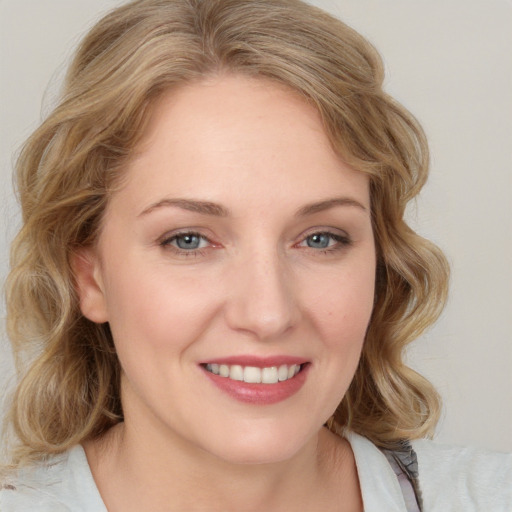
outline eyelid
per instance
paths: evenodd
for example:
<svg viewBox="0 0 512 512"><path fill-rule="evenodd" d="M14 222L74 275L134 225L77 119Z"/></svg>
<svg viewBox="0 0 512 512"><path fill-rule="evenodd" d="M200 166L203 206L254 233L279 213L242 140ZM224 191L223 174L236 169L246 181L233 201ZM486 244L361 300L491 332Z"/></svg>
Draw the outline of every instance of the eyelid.
<svg viewBox="0 0 512 512"><path fill-rule="evenodd" d="M309 237L316 234L325 234L330 235L334 237L340 237L348 240L352 239L348 232L342 229L338 228L323 226L316 226L303 231L299 237L299 242L303 241Z"/></svg>
<svg viewBox="0 0 512 512"><path fill-rule="evenodd" d="M345 231L338 228L316 226L302 233L298 242L293 245L302 249L310 251L317 254L320 253L324 254L327 253L331 253L345 249L353 243L351 236ZM307 240L314 235L323 235L321 234L331 237L336 243L324 248L319 248L309 247L307 244Z"/></svg>
<svg viewBox="0 0 512 512"><path fill-rule="evenodd" d="M218 244L214 243L209 236L206 235L199 230L194 228L186 228L168 232L157 239L157 244L163 249L171 251L178 256L202 256L207 250L218 246ZM182 249L172 244L173 241L180 237L188 236L195 236L207 242L208 246L189 249Z"/></svg>
<svg viewBox="0 0 512 512"><path fill-rule="evenodd" d="M184 228L179 228L172 230L167 231L156 239L159 244L168 240L182 236L190 235L199 237L209 241L211 243L213 243L210 236L204 233L204 229L193 227L188 227Z"/></svg>
<svg viewBox="0 0 512 512"><path fill-rule="evenodd" d="M156 240L157 244L163 249L171 251L178 256L204 256L209 250L220 247L222 245L214 242L210 236L204 234L203 230L191 227L168 231ZM320 226L315 226L305 231L298 237L299 239L293 245L293 247L304 249L316 253L326 253L339 251L346 248L354 242L351 237L346 231L339 228ZM195 236L207 242L207 246L185 249L178 247L172 243L176 238L187 236ZM320 247L311 247L307 245L307 239L314 235L328 235L335 243L324 248Z"/></svg>

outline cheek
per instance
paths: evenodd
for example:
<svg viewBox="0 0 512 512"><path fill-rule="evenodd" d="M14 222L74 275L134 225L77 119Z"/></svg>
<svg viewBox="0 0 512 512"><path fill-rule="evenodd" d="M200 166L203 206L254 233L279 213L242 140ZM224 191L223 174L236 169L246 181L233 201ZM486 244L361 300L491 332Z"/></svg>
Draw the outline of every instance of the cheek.
<svg viewBox="0 0 512 512"><path fill-rule="evenodd" d="M310 337L317 340L314 362L317 371L311 373L312 385L307 391L307 400L317 408L317 415L325 421L333 414L347 392L358 365L373 307L374 297L374 275L370 259L367 266L350 265L350 272L345 268L332 269L327 280L326 275L316 282L324 286L308 286L308 294L310 298L307 314L311 328Z"/></svg>
<svg viewBox="0 0 512 512"><path fill-rule="evenodd" d="M371 264L353 269L349 272L333 272L325 282L324 291L320 294L316 293L316 298L312 302L312 313L316 329L321 333L325 342L335 348L345 349L353 345L359 351L365 336L373 309L375 286L375 276Z"/></svg>
<svg viewBox="0 0 512 512"><path fill-rule="evenodd" d="M175 352L182 349L196 340L208 325L216 310L215 293L216 288L208 277L197 273L172 272L166 267L161 268L126 262L123 266L118 267L107 287L107 305L109 312L109 321L114 338L121 351L124 347L134 351L136 358L143 352Z"/></svg>

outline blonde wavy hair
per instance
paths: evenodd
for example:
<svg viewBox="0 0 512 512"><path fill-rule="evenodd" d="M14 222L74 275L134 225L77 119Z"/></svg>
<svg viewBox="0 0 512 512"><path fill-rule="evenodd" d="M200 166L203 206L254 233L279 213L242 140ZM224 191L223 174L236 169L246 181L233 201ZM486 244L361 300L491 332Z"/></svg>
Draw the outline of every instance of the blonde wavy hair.
<svg viewBox="0 0 512 512"><path fill-rule="evenodd" d="M82 441L100 436L123 418L120 397L120 368L108 324L96 324L84 318L79 309L71 262L73 252L96 241L107 202L123 174L123 168L144 131L148 111L156 98L173 87L224 71L275 80L302 94L320 113L333 146L352 167L370 175L371 204L378 255L375 304L361 359L352 384L328 425L333 430L348 427L387 448L402 440L430 435L439 415L439 398L431 385L403 363L404 348L438 318L447 294L448 268L441 251L411 230L404 221L405 205L420 191L428 174L428 151L423 131L414 118L382 90L383 66L377 51L358 33L326 13L299 0L137 0L116 9L99 21L82 41L70 65L59 104L23 146L17 165L17 187L24 223L12 247L11 271L7 281L8 331L16 357L19 377L8 420L18 442L11 455L15 464L61 452Z"/></svg>

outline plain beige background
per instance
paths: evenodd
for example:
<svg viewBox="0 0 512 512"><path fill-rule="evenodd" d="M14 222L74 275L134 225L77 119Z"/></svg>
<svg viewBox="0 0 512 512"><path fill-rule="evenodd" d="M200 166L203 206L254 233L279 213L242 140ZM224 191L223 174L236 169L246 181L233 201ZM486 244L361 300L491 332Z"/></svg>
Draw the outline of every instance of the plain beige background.
<svg viewBox="0 0 512 512"><path fill-rule="evenodd" d="M477 445L512 452L512 71L512 0L316 0L311 2L331 11L370 39L383 54L388 74L385 87L417 116L424 126L431 144L432 170L430 182L409 214L413 226L444 249L452 265L452 284L449 304L437 326L414 344L409 353L411 364L432 380L443 396L445 407L437 438L445 442ZM65 63L80 36L100 14L122 2L114 0L0 0L0 171L1 175L0 202L3 221L0 225L0 280L4 280L8 267L8 245L20 219L11 188L12 155L52 104ZM0 389L4 390L13 371L7 343L3 334L0 343Z"/></svg>

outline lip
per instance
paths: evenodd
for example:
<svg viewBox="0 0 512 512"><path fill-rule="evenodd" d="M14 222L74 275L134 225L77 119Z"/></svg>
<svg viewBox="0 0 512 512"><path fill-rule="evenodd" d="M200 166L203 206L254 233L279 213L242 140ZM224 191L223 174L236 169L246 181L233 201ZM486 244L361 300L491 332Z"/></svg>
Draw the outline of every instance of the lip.
<svg viewBox="0 0 512 512"><path fill-rule="evenodd" d="M295 364L300 365L304 364L308 362L306 359L298 357L285 355L267 356L242 355L240 356L230 356L221 358L205 360L200 363L201 365L212 364L241 365L239 366L251 366L260 368L285 365L291 365Z"/></svg>
<svg viewBox="0 0 512 512"><path fill-rule="evenodd" d="M266 357L248 356L234 356L220 359L213 359L199 365L204 375L221 391L239 402L256 405L269 405L281 402L291 397L299 391L306 381L311 364L302 358L287 356ZM253 366L261 368L274 366L298 364L302 365L301 371L290 379L273 384L256 384L233 380L207 371L205 367L207 363L248 366Z"/></svg>

